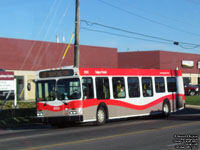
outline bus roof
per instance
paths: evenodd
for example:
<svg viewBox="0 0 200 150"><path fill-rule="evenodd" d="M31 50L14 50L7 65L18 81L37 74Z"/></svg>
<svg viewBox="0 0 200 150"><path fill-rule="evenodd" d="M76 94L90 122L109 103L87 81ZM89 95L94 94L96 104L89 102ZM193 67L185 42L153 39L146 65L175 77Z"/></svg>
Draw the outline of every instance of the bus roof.
<svg viewBox="0 0 200 150"><path fill-rule="evenodd" d="M83 76L127 76L131 75L138 76L182 76L182 71L180 70L169 70L151 69L117 69L99 68L79 68L79 74Z"/></svg>
<svg viewBox="0 0 200 150"><path fill-rule="evenodd" d="M41 73L42 73L46 72L51 73L52 77L57 77L61 77L56 75L54 76L53 73L54 72L60 72L59 74L63 71L65 71L66 72L62 75L61 76L66 76L64 75L71 76L77 75L84 76L182 76L182 71L180 70L176 70L158 69L129 69L111 68L75 68L72 66L65 66L67 67L56 68L41 70L37 71L36 74L36 78L41 78ZM71 73L67 73L67 70L73 70L73 72ZM47 77L46 75L42 78L46 78Z"/></svg>

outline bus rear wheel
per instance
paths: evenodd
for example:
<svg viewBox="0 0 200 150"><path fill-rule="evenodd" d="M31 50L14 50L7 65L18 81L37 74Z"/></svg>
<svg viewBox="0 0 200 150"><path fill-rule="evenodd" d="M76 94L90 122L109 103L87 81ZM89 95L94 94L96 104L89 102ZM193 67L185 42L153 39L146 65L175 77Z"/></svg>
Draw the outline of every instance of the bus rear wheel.
<svg viewBox="0 0 200 150"><path fill-rule="evenodd" d="M170 116L170 111L171 113L169 101L165 101L163 104L163 106L162 113L163 117L167 117Z"/></svg>
<svg viewBox="0 0 200 150"><path fill-rule="evenodd" d="M105 110L103 107L101 107L97 110L96 119L96 125L101 125L105 124L106 119L106 115Z"/></svg>

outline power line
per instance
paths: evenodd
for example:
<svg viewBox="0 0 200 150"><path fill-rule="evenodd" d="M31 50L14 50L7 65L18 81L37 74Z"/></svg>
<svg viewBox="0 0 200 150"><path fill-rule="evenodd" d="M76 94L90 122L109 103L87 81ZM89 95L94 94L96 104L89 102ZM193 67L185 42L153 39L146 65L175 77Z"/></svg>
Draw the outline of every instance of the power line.
<svg viewBox="0 0 200 150"><path fill-rule="evenodd" d="M190 46L192 50L194 48L200 47L200 45L198 44L189 43L185 42L180 42L176 41L163 38L159 37L157 37L149 35L136 32L130 31L123 29L110 26L109 26L102 24L94 22L92 22L85 20L81 20L82 23L83 21L86 25L90 26L97 25L95 26L100 26L105 28L109 28L110 29L119 31L124 32L131 34L133 34L145 37L154 39L167 42L170 43L168 42L175 44L173 45L178 45L183 44L181 45L183 49L184 45L186 46ZM106 31L102 31L100 32L104 32ZM111 33L114 34L116 33ZM124 36L123 34L122 36Z"/></svg>
<svg viewBox="0 0 200 150"><path fill-rule="evenodd" d="M41 43L43 44L41 44L38 52L35 59L34 60L32 67L32 71L33 69L37 69L35 68L40 64L38 63L42 60L40 59L39 61L39 58L42 58L45 54L49 46L49 43L46 48L42 54L42 56L40 56L41 50L42 52L42 47L44 46L44 42ZM56 9L55 7L55 11L51 20L50 24L49 24L44 38L45 40L48 35L50 30L50 29L52 26L54 20L57 14L62 1L60 0L57 4Z"/></svg>
<svg viewBox="0 0 200 150"><path fill-rule="evenodd" d="M130 36L119 34L114 33L100 30L89 29L84 27L81 28L81 29L94 32L103 33L112 35L116 36L123 37L127 38L140 40L153 42L167 44L171 44L173 43L159 41L146 39L142 38L141 38Z"/></svg>
<svg viewBox="0 0 200 150"><path fill-rule="evenodd" d="M200 47L200 45L192 46L188 47L190 46L185 45L185 46L181 44L179 44L180 47L186 49L194 49L198 47Z"/></svg>
<svg viewBox="0 0 200 150"><path fill-rule="evenodd" d="M53 10L53 9L55 6L53 5L56 5L56 1L58 0L54 0L54 1L45 19L43 22L41 27L39 31L36 35L35 37L39 36L44 29L45 27L45 23L46 25L48 18L49 20L50 15ZM26 63L31 54L36 43L36 41L34 41L27 53L25 58L20 68L21 71L22 69Z"/></svg>
<svg viewBox="0 0 200 150"><path fill-rule="evenodd" d="M199 1L190 0L186 0L186 1L191 3L195 5L198 4L196 5L200 5Z"/></svg>
<svg viewBox="0 0 200 150"><path fill-rule="evenodd" d="M148 18L137 14L125 9L114 5L110 3L106 2L102 0L96 0L106 5L119 10L134 16L139 18L153 23L156 24L166 27L170 29L175 30L181 32L188 33L186 34L191 34L196 36L200 36L200 34L195 33L187 31L182 29L176 28L172 26L162 23L159 22L152 19L150 19Z"/></svg>
<svg viewBox="0 0 200 150"><path fill-rule="evenodd" d="M159 39L157 40L162 40L170 42L175 42L172 40L170 40L162 38L149 35L144 34L131 31L129 31L127 30L114 27L105 25L103 24L92 22L85 20L81 20L81 22L83 22L87 24L89 26L95 25L107 28L110 28L111 29L120 31L132 34L135 34L140 36L144 36L150 38Z"/></svg>
<svg viewBox="0 0 200 150"><path fill-rule="evenodd" d="M138 11L153 15L154 16L161 17L159 18L170 20L174 22L181 23L182 26L183 24L186 25L194 26L197 27L195 25L190 22L188 22L181 20L177 18L174 18L161 14L151 10L152 11L143 8L137 7L136 6L134 3L128 3L130 4L126 4L130 7L132 8L130 9L134 9ZM114 0L119 3L121 3L119 1L121 0Z"/></svg>

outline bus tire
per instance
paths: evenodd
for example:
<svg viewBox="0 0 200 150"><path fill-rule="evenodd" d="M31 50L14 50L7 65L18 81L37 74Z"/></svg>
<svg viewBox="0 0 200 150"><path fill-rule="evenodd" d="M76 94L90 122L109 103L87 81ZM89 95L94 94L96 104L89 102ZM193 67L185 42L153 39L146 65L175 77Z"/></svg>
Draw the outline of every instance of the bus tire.
<svg viewBox="0 0 200 150"><path fill-rule="evenodd" d="M96 125L100 126L101 125L105 124L106 120L106 113L104 108L103 107L99 107L97 111L96 118Z"/></svg>
<svg viewBox="0 0 200 150"><path fill-rule="evenodd" d="M171 112L170 108L170 104L168 100L165 100L163 104L162 111L162 115L163 117L167 117L170 116L170 112Z"/></svg>

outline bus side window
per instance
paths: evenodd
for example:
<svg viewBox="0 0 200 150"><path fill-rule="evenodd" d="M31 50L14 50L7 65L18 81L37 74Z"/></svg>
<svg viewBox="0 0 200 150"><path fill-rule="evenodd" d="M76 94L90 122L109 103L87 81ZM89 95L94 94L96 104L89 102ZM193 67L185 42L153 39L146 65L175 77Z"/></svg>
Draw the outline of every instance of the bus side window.
<svg viewBox="0 0 200 150"><path fill-rule="evenodd" d="M177 91L176 84L176 78L174 77L167 77L167 82L168 92L176 92Z"/></svg>
<svg viewBox="0 0 200 150"><path fill-rule="evenodd" d="M155 77L155 82L156 92L159 93L164 93L165 91L165 85L164 78L162 77Z"/></svg>
<svg viewBox="0 0 200 150"><path fill-rule="evenodd" d="M82 79L82 83L83 95L83 99L90 99L94 98L93 83L93 81L91 77L83 77Z"/></svg>
<svg viewBox="0 0 200 150"><path fill-rule="evenodd" d="M109 79L106 77L96 77L96 85L97 99L108 99L110 98L109 83Z"/></svg>
<svg viewBox="0 0 200 150"><path fill-rule="evenodd" d="M152 78L150 77L142 77L142 82L143 96L146 97L152 97L153 95L153 91Z"/></svg>
<svg viewBox="0 0 200 150"><path fill-rule="evenodd" d="M113 90L114 98L125 98L126 97L125 90L124 78L122 77L114 77L112 78Z"/></svg>
<svg viewBox="0 0 200 150"><path fill-rule="evenodd" d="M136 97L140 97L140 94L139 81L138 77L128 77L128 87L129 97L132 98Z"/></svg>

